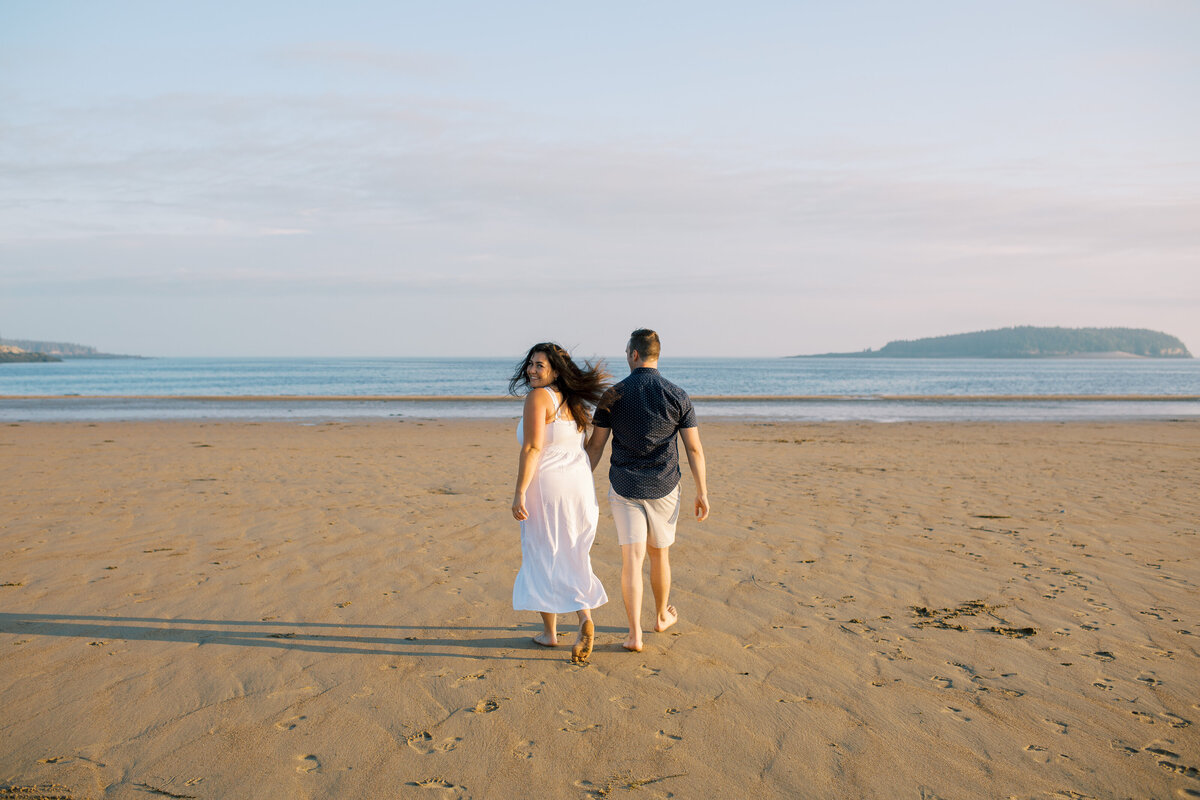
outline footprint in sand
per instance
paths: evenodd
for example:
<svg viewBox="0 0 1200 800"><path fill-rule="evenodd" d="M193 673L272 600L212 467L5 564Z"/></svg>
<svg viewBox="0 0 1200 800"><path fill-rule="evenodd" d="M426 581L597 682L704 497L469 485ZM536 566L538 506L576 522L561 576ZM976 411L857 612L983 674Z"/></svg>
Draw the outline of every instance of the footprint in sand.
<svg viewBox="0 0 1200 800"><path fill-rule="evenodd" d="M309 773L320 773L322 766L318 758L314 755L307 755L305 756L296 756L300 763L296 768L297 772L306 774Z"/></svg>
<svg viewBox="0 0 1200 800"><path fill-rule="evenodd" d="M1030 744L1024 748L1028 757L1037 763L1044 764L1049 763L1051 756L1047 748L1034 744Z"/></svg>
<svg viewBox="0 0 1200 800"><path fill-rule="evenodd" d="M643 663L639 668L640 673L641 673L639 677L647 678L656 676L661 672L660 668L651 667Z"/></svg>
<svg viewBox="0 0 1200 800"><path fill-rule="evenodd" d="M1165 760L1158 760L1159 767L1171 772L1195 779L1200 779L1200 769L1193 767L1180 764Z"/></svg>
<svg viewBox="0 0 1200 800"><path fill-rule="evenodd" d="M1069 733L1069 726L1064 722L1047 719L1043 719L1044 723L1052 727L1061 735L1065 735Z"/></svg>
<svg viewBox="0 0 1200 800"><path fill-rule="evenodd" d="M306 715L297 716L288 718L275 723L275 727L279 730L284 731L290 731L298 727L299 723L306 719Z"/></svg>
<svg viewBox="0 0 1200 800"><path fill-rule="evenodd" d="M533 748L536 743L532 740L525 740L517 744L512 751L513 756L519 759L524 760L533 759Z"/></svg>
<svg viewBox="0 0 1200 800"><path fill-rule="evenodd" d="M478 714L483 713L490 713L496 710L500 707L498 701L491 699L481 700L474 706L473 711Z"/></svg>
<svg viewBox="0 0 1200 800"><path fill-rule="evenodd" d="M443 739L440 744L435 744L432 736L427 730L408 736L406 742L409 748L423 755L427 755L439 752L448 752L454 750L462 739L461 737L450 737Z"/></svg>
<svg viewBox="0 0 1200 800"><path fill-rule="evenodd" d="M534 695L541 694L544 690L546 683L545 681L538 681L524 686L524 692Z"/></svg>
<svg viewBox="0 0 1200 800"><path fill-rule="evenodd" d="M1153 672L1142 671L1136 678L1137 681L1150 686L1158 686L1162 685L1162 682L1156 678Z"/></svg>
<svg viewBox="0 0 1200 800"><path fill-rule="evenodd" d="M565 718L565 726L559 729L563 731L581 733L600 729L602 726L597 723L588 723L583 721L578 718L573 710L565 709L559 711L559 714Z"/></svg>
<svg viewBox="0 0 1200 800"><path fill-rule="evenodd" d="M609 698L609 701L617 704L619 708L626 711L634 709L637 707L632 698L625 696L614 696Z"/></svg>
<svg viewBox="0 0 1200 800"><path fill-rule="evenodd" d="M431 744L432 740L432 735L426 731L421 731L407 737L406 742L410 748L420 753L425 754L432 752Z"/></svg>
<svg viewBox="0 0 1200 800"><path fill-rule="evenodd" d="M966 714L962 709L950 706L946 706L942 708L943 713L951 714L954 718L964 722L969 722L972 718Z"/></svg>
<svg viewBox="0 0 1200 800"><path fill-rule="evenodd" d="M1180 758L1180 755L1170 750L1168 746L1173 743L1160 740L1156 740L1149 743L1142 748L1145 752L1176 759Z"/></svg>
<svg viewBox="0 0 1200 800"><path fill-rule="evenodd" d="M1166 720L1172 727L1179 728L1185 728L1191 725L1190 721L1170 712L1164 712L1159 714L1160 718Z"/></svg>
<svg viewBox="0 0 1200 800"><path fill-rule="evenodd" d="M461 676L453 683L453 687L457 688L465 684L475 681L485 679L487 670L477 673Z"/></svg>
<svg viewBox="0 0 1200 800"><path fill-rule="evenodd" d="M464 787L459 786L445 779L438 777L433 777L411 782L405 785L432 790L439 790L443 797L458 797L463 796L462 791Z"/></svg>
<svg viewBox="0 0 1200 800"><path fill-rule="evenodd" d="M656 736L659 742L657 749L661 751L671 749L675 743L682 741L683 736L669 734L663 730L659 730Z"/></svg>
<svg viewBox="0 0 1200 800"><path fill-rule="evenodd" d="M936 675L931 677L930 680L938 685L941 689L948 689L953 688L953 680L950 678Z"/></svg>

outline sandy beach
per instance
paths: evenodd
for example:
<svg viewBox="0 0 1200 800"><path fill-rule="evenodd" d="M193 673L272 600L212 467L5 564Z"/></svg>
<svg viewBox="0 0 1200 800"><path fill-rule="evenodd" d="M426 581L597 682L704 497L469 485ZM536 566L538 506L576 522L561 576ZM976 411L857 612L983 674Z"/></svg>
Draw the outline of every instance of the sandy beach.
<svg viewBox="0 0 1200 800"><path fill-rule="evenodd" d="M828 798L1200 798L1200 426L1196 421L1117 423L702 423L713 506L710 521L682 523L672 555L679 624L664 634L648 633L644 653L624 653L619 551L605 500L592 564L613 599L596 613L598 645L588 666L571 665L569 647L535 648L536 616L511 611L511 588L520 560L518 528L508 512L517 450L511 421L384 421L353 423L39 423L0 427L0 797L132 798L785 797ZM607 494L606 464L596 471L598 497Z"/></svg>

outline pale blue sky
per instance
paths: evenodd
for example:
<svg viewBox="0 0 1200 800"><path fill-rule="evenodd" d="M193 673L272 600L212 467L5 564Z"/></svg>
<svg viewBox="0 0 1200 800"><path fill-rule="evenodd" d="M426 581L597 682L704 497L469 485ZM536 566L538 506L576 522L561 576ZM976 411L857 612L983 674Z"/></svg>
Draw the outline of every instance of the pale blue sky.
<svg viewBox="0 0 1200 800"><path fill-rule="evenodd" d="M1021 324L1152 327L1174 333L1200 354L1200 6L1193 2L960 2L531 4L527 3L0 2L0 336L74 341L146 355L510 355L550 337L585 355L618 353L630 328L655 326L674 355L779 355L883 346L887 341Z"/></svg>

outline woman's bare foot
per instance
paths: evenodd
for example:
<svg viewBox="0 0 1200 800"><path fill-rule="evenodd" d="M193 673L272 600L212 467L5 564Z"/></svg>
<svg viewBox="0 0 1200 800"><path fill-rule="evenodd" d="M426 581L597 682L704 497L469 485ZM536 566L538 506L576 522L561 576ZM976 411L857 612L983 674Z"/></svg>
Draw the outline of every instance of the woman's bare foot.
<svg viewBox="0 0 1200 800"><path fill-rule="evenodd" d="M666 630L678 621L678 614L676 608L672 605L668 605L664 615L659 615L654 628L655 632L662 632Z"/></svg>
<svg viewBox="0 0 1200 800"><path fill-rule="evenodd" d="M556 635L551 636L543 632L531 638L534 644L545 647L554 647L558 645L557 639Z"/></svg>
<svg viewBox="0 0 1200 800"><path fill-rule="evenodd" d="M593 649L594 639L594 623L589 619L582 623L577 640L572 649L572 663L582 664L587 662Z"/></svg>
<svg viewBox="0 0 1200 800"><path fill-rule="evenodd" d="M643 648L643 645L640 633L636 634L631 633L623 644L624 649L633 652L641 652Z"/></svg>

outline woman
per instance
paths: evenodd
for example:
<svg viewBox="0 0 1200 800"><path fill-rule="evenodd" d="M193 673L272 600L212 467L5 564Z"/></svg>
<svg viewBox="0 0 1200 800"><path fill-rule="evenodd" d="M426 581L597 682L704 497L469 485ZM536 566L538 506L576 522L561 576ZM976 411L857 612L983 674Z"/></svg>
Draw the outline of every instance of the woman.
<svg viewBox="0 0 1200 800"><path fill-rule="evenodd" d="M513 593L514 610L540 611L545 630L532 641L546 647L557 646L556 614L575 611L581 627L572 651L572 662L583 663L589 658L595 638L591 610L607 602L606 592L592 570L589 553L595 537L598 509L591 469L584 445L584 433L591 419L590 411L608 386L609 375L598 365L577 366L563 348L553 343L534 344L509 382L509 394L527 392L518 432L521 448L511 514L521 523L522 566L516 578Z"/></svg>

